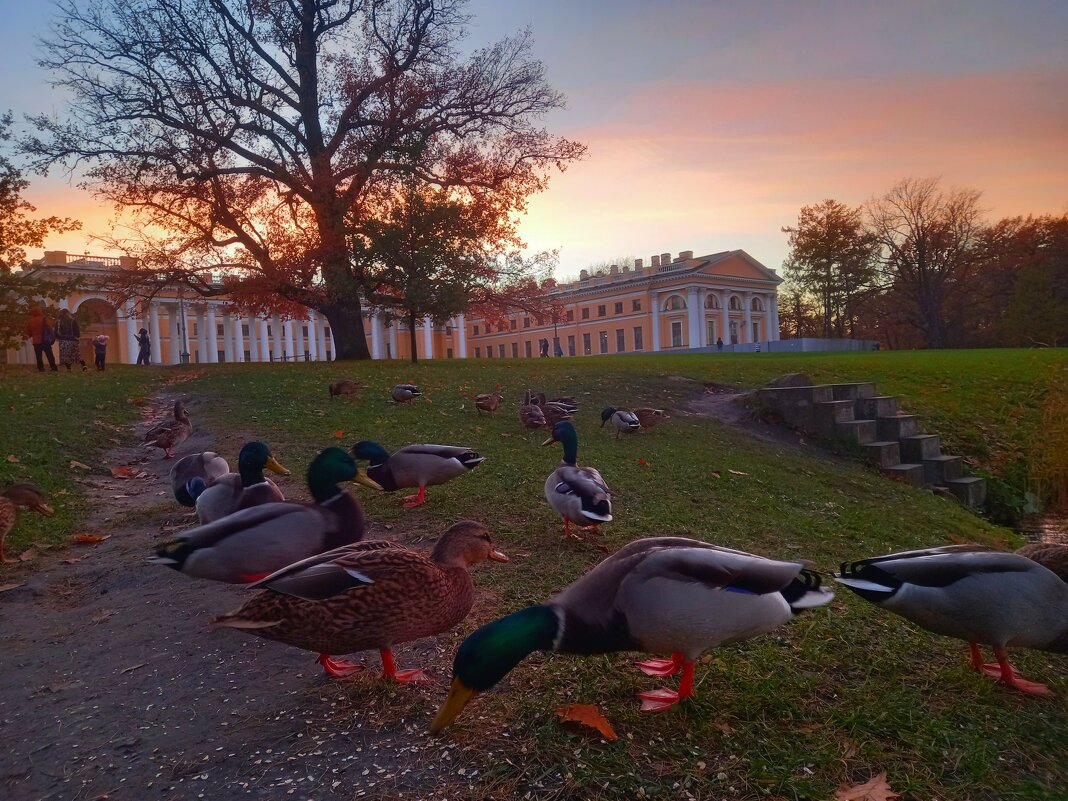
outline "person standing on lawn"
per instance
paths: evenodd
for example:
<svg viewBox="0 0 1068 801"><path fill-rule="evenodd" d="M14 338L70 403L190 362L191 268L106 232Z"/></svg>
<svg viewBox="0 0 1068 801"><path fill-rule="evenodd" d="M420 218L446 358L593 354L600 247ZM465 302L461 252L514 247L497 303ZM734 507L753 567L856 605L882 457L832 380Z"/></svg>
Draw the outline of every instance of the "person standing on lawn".
<svg viewBox="0 0 1068 801"><path fill-rule="evenodd" d="M141 328L137 336L138 352L136 364L150 365L151 361L151 340L148 332L145 328Z"/></svg>
<svg viewBox="0 0 1068 801"><path fill-rule="evenodd" d="M55 334L51 322L45 315L44 310L40 307L36 307L31 311L31 315L25 326L25 335L32 340L33 347L38 371L44 373L43 356L47 356L51 371L58 372L52 348L55 338Z"/></svg>
<svg viewBox="0 0 1068 801"><path fill-rule="evenodd" d="M93 344L95 356L95 366L98 371L105 371L106 351L109 337L102 333L93 339Z"/></svg>
<svg viewBox="0 0 1068 801"><path fill-rule="evenodd" d="M60 345L60 364L66 367L69 372L74 364L80 364L84 372L88 368L80 357L79 350L80 329L77 322L68 309L61 309L55 328L55 335Z"/></svg>

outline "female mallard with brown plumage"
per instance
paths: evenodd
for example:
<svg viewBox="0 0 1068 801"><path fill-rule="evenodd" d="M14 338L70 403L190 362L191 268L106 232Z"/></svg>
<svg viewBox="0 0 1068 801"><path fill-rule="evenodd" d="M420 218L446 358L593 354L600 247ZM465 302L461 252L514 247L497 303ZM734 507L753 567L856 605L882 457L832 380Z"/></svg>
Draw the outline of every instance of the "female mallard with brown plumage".
<svg viewBox="0 0 1068 801"><path fill-rule="evenodd" d="M237 511L268 503L285 501L285 496L275 483L265 477L263 470L267 469L279 475L290 475L290 471L281 465L273 456L270 449L264 442L245 443L239 454L238 472L224 474L211 483L195 476L186 486L187 493L193 498L200 523L213 522Z"/></svg>
<svg viewBox="0 0 1068 801"><path fill-rule="evenodd" d="M150 429L145 435L142 445L164 449L164 459L175 458L171 451L191 436L192 428L190 419L184 404L181 400L177 400L174 405L173 410L174 419L160 423Z"/></svg>
<svg viewBox="0 0 1068 801"><path fill-rule="evenodd" d="M396 670L392 650L395 645L446 632L467 617L475 597L469 568L485 560L509 561L503 553L494 549L491 536L483 524L465 520L450 527L440 536L429 557L395 543L370 541L336 549L286 567L255 585L266 589L246 602L237 612L214 620L216 626L243 629L254 635L320 654L317 660L331 676L344 676L363 669L362 665L336 660L332 656L376 649L380 652L384 675L403 683L424 678L421 669Z"/></svg>
<svg viewBox="0 0 1068 801"><path fill-rule="evenodd" d="M329 395L332 400L336 396L358 395L362 393L363 387L359 381L348 379L343 379L329 384L328 389Z"/></svg>
<svg viewBox="0 0 1068 801"><path fill-rule="evenodd" d="M546 420L545 413L539 405L535 404L525 404L519 407L518 416L521 424L529 432L546 426Z"/></svg>
<svg viewBox="0 0 1068 801"><path fill-rule="evenodd" d="M486 459L468 447L430 444L413 444L400 449L391 454L381 445L372 441L359 441L352 447L351 452L356 459L368 461L367 475L385 491L390 492L400 489L418 487L418 494L405 497L405 507L410 508L425 504L425 487L443 484L473 469Z"/></svg>
<svg viewBox="0 0 1068 801"><path fill-rule="evenodd" d="M797 562L782 562L681 537L659 537L635 541L616 552L548 602L519 611L483 626L464 640L455 656L451 691L431 725L431 732L438 732L456 718L475 694L489 690L534 650L583 655L628 651L672 655L672 659L653 659L638 663L645 674L663 676L682 671L679 691L664 689L641 693L643 712L661 711L692 695L694 662L705 650L759 636L780 626L802 610L828 603L834 594L820 586L820 576Z"/></svg>
<svg viewBox="0 0 1068 801"><path fill-rule="evenodd" d="M47 517L54 513L53 509L45 500L43 492L35 486L27 483L18 483L10 486L0 493L0 563L10 563L16 561L5 558L4 553L4 545L6 538L17 522L20 509L29 509L37 512Z"/></svg>
<svg viewBox="0 0 1068 801"><path fill-rule="evenodd" d="M264 504L241 510L210 523L184 532L160 544L150 562L165 565L193 577L232 583L255 582L288 565L324 551L361 540L366 532L366 521L359 501L337 485L341 481L351 481L380 488L359 469L350 455L340 448L328 448L319 454L308 467L307 482L316 503L277 502Z"/></svg>
<svg viewBox="0 0 1068 801"><path fill-rule="evenodd" d="M481 393L475 396L474 401L476 409L480 415L484 412L492 414L498 409L504 397L498 392L492 393Z"/></svg>
<svg viewBox="0 0 1068 801"><path fill-rule="evenodd" d="M1052 571L1023 555L1001 552L982 545L956 545L896 553L842 564L836 579L860 597L907 619L929 631L969 642L971 667L1007 686L1028 694L1047 695L1052 693L1045 685L1023 679L1008 661L1007 648L1022 647L1068 654L1068 584ZM979 644L992 645L997 664L983 664Z"/></svg>
<svg viewBox="0 0 1068 801"><path fill-rule="evenodd" d="M552 436L543 445L559 442L563 445L563 459L559 467L550 474L544 485L544 494L551 508L563 517L565 524L565 538L582 539L571 531L571 522L583 527L596 527L613 519L611 511L611 492L599 471L592 467L577 465L578 440L576 431L570 422L562 421L554 426Z"/></svg>

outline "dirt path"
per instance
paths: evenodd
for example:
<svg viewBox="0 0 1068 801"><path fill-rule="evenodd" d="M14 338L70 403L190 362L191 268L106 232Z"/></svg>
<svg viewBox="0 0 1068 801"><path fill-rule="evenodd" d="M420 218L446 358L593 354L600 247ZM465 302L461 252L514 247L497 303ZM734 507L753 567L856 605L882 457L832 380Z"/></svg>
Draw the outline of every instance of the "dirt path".
<svg viewBox="0 0 1068 801"><path fill-rule="evenodd" d="M145 478L125 480L96 475L84 484L93 495L84 530L112 536L100 545L75 547L3 578L25 584L0 594L0 798L21 800L300 798L329 799L427 797L459 768L455 745L427 737L426 723L443 694L449 659L439 644L429 640L397 653L400 660L428 668L439 682L427 688L400 687L368 677L341 682L323 677L310 654L231 631L210 632L208 620L241 604L242 588L194 580L145 562L155 540L194 521L170 494L166 475L172 463L135 446L115 449L103 464L147 472ZM218 447L209 432L199 431L179 449L179 455ZM156 398L158 409L167 409L174 395ZM297 475L282 486L289 492L299 491ZM137 444L148 421L126 439ZM365 662L377 670L377 657L367 653ZM370 532L395 539L393 532Z"/></svg>

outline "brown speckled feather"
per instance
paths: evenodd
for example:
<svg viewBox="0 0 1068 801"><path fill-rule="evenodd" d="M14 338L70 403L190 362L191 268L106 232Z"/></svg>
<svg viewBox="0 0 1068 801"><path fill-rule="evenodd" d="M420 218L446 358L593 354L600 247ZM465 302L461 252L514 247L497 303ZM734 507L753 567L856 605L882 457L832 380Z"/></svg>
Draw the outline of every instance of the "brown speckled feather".
<svg viewBox="0 0 1068 801"><path fill-rule="evenodd" d="M1053 543L1033 543L1020 548L1016 552L1047 568L1059 576L1063 581L1068 582L1068 545Z"/></svg>

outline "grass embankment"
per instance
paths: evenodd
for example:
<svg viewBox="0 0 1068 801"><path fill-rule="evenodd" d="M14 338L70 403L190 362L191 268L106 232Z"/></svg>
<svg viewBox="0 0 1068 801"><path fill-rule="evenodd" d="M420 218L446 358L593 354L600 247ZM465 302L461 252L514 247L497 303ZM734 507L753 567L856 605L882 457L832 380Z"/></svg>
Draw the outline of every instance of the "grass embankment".
<svg viewBox="0 0 1068 801"><path fill-rule="evenodd" d="M604 556L590 543L563 542L561 525L542 498L543 481L559 459L558 447L542 448L517 425L514 408L525 387L578 397L579 461L597 466L615 491L615 519L595 541L614 548L640 536L680 534L783 558L808 558L828 572L844 559L948 542L950 538L1002 542L1010 535L944 499L887 480L859 465L761 441L706 419L679 414L652 432L616 441L598 426L601 406L650 404L678 409L702 387L673 377L755 384L777 373L802 369L818 380L878 380L883 392L907 395L906 407L929 415L934 429L948 433L954 408L975 425L996 426L1000 437L1022 436L1055 360L1043 355L1038 368L1021 366L1033 352L1001 354L888 354L806 357L679 357L345 365L243 366L206 370L182 389L209 399L196 418L210 429L227 433L217 449L231 455L245 436L263 437L295 472L323 446L373 438L389 448L422 441L470 445L489 457L474 473L430 492L426 508L402 510L399 496L360 493L370 517L407 532L434 533L464 516L486 521L514 561L477 571L481 601L471 619L444 640L451 649L480 622L548 597ZM1033 652L1018 655L1023 674L1050 683L1059 698L1042 701L1005 692L965 669L965 644L925 634L843 592L832 606L806 615L769 637L713 653L697 667L697 698L680 709L649 718L638 713L635 693L663 683L638 674L628 654L584 659L536 655L477 703L441 744L463 754L465 796L492 798L829 798L840 783L857 783L885 769L892 787L909 799L1063 798L1068 782L1068 685L1062 658ZM615 744L591 744L558 728L552 709L561 702L598 703L622 736ZM500 386L508 399L496 417L479 417L465 395ZM368 390L357 402L327 399L326 382L345 377L361 378ZM396 381L415 381L428 391L412 408L390 406L387 391ZM403 715L430 718L439 695L421 705L405 695ZM351 690L357 709L377 691L363 684Z"/></svg>
<svg viewBox="0 0 1068 801"><path fill-rule="evenodd" d="M61 544L83 524L86 505L93 502L79 481L94 474L110 475L110 466L101 463L102 454L115 445L129 442L129 427L139 418L141 407L170 374L161 368L110 367L106 372L39 373L30 367L0 367L0 407L3 411L3 423L0 427L0 488L19 482L32 483L43 489L56 515L49 519L25 510L5 546L11 558L32 545L42 549ZM72 461L87 465L89 470L70 465Z"/></svg>

